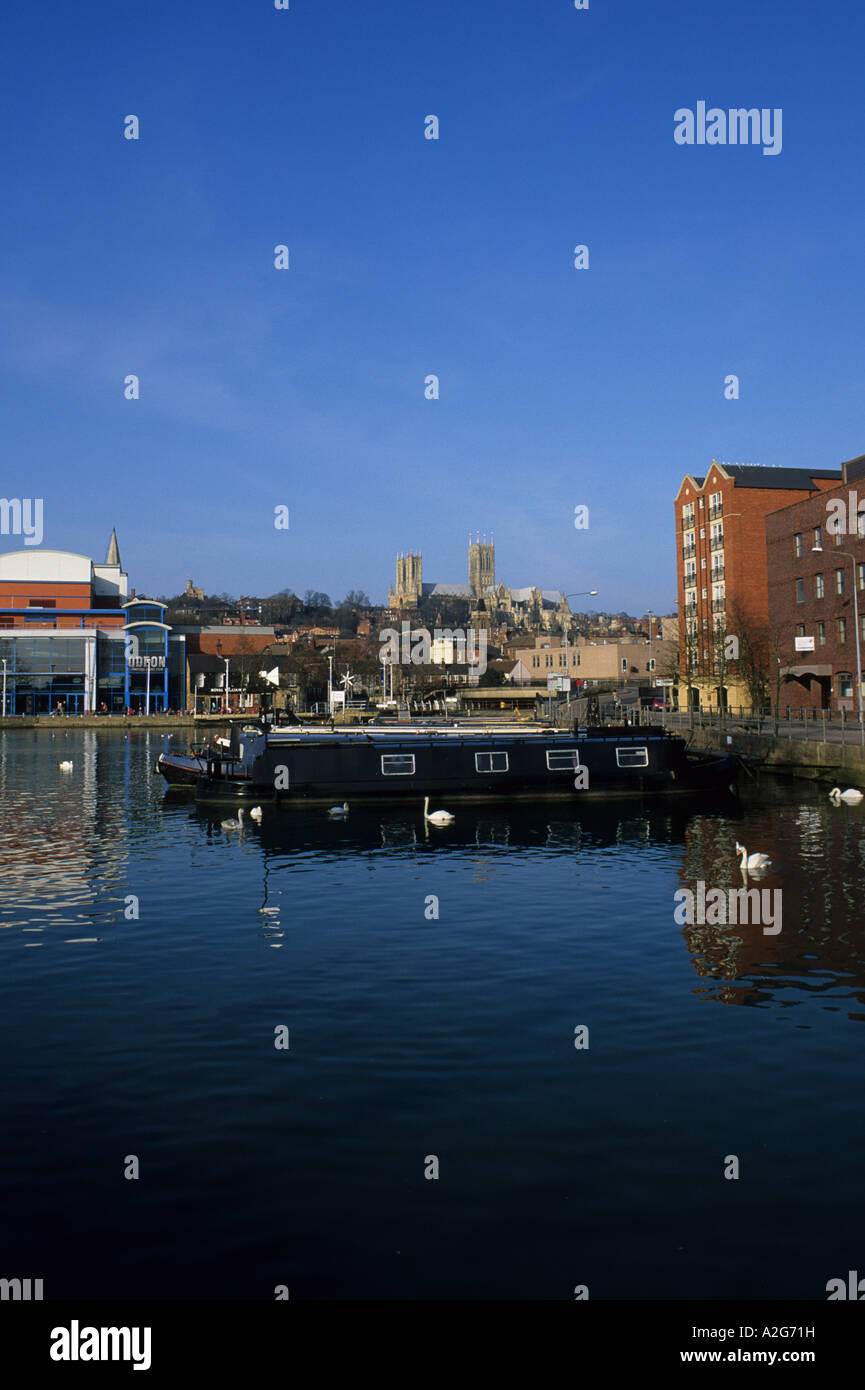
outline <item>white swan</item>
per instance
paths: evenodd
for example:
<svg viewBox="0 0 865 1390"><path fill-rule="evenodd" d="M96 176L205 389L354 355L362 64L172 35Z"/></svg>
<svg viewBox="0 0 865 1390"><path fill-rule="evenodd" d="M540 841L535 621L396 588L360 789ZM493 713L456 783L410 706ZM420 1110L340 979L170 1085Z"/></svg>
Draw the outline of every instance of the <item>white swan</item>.
<svg viewBox="0 0 865 1390"><path fill-rule="evenodd" d="M863 800L863 793L855 789L849 788L842 792L837 787L832 789L829 795L836 805L843 801L849 804L857 804Z"/></svg>
<svg viewBox="0 0 865 1390"><path fill-rule="evenodd" d="M66 760L59 763L60 770L65 771L72 771L74 766L72 761Z"/></svg>
<svg viewBox="0 0 865 1390"><path fill-rule="evenodd" d="M262 818L262 810L260 806L255 806L250 811L250 817L259 822Z"/></svg>
<svg viewBox="0 0 865 1390"><path fill-rule="evenodd" d="M231 819L225 820L221 822L221 826L224 830L229 831L240 830L242 826L243 809L239 807L237 820Z"/></svg>
<svg viewBox="0 0 865 1390"><path fill-rule="evenodd" d="M453 823L455 819L454 815L444 810L440 810L430 813L428 812L429 800L428 795L424 801L424 819L432 824L443 826Z"/></svg>
<svg viewBox="0 0 865 1390"><path fill-rule="evenodd" d="M737 855L741 855L740 866L742 870L749 870L763 868L770 866L772 862L769 856L762 853L754 853L749 856L745 847L736 842L735 851Z"/></svg>
<svg viewBox="0 0 865 1390"><path fill-rule="evenodd" d="M349 806L347 801L340 806L334 806L329 809L328 815L333 818L345 818L349 813Z"/></svg>

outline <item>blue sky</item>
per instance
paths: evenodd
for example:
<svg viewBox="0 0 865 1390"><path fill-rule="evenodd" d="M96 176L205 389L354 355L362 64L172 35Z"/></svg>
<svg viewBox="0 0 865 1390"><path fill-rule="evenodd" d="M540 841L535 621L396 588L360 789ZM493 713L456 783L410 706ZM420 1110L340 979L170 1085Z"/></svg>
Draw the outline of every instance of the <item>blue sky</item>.
<svg viewBox="0 0 865 1390"><path fill-rule="evenodd" d="M3 495L44 498L44 545L102 557L114 525L131 583L144 592L177 592L190 574L209 591L363 590L383 602L398 550L422 549L425 579L465 581L468 531L495 533L497 576L510 584L599 590L598 608L670 612L676 589L671 503L684 472L703 472L710 459L825 468L864 451L865 117L859 98L865 7L850 0L728 0L722 5L591 0L588 12L565 0L296 0L285 13L268 1L19 5L4 15L0 63L3 214L0 220L0 347ZM783 108L783 152L768 158L759 147L676 146L673 112L702 100L719 107ZM290 246L290 270L274 270L273 247ZM590 270L573 269L575 244L589 245ZM123 399L126 374L140 376L140 400ZM726 374L740 376L740 400L724 400ZM589 531L573 529L575 505L590 507ZM127 114L140 117L140 140L122 138ZM275 506L290 508L290 530L273 529ZM441 399L425 400L424 378L439 375ZM440 117L440 140L424 139L426 115Z"/></svg>

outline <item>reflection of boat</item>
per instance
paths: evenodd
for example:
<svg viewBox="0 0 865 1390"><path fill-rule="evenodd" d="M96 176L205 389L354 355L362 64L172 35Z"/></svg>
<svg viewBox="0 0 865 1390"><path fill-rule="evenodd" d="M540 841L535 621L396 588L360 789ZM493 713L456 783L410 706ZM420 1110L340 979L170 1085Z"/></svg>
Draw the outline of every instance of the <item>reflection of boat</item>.
<svg viewBox="0 0 865 1390"><path fill-rule="evenodd" d="M423 724L398 728L338 729L254 726L234 727L228 749L207 749L204 768L172 755L162 755L156 768L169 780L193 784L199 800L266 799L286 804L331 805L335 802L422 802L425 795L474 800L579 800L613 796L646 796L728 791L735 782L737 759L726 754L690 753L684 740L658 728L610 727L561 731L543 726L473 727Z"/></svg>

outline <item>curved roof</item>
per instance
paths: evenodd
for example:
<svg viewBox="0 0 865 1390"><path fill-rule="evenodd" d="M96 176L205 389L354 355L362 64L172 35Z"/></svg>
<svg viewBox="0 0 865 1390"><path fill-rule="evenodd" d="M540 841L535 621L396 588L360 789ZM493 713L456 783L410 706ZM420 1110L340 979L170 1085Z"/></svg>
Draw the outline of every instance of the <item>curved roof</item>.
<svg viewBox="0 0 865 1390"><path fill-rule="evenodd" d="M10 552L0 555L0 578L25 582L91 583L93 563L90 557L78 553L59 550L49 550L39 547Z"/></svg>

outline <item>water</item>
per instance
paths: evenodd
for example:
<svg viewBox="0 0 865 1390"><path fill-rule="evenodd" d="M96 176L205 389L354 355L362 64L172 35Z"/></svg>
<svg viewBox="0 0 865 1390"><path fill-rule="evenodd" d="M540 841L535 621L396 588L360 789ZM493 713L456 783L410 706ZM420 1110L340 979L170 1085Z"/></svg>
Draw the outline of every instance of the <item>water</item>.
<svg viewBox="0 0 865 1390"><path fill-rule="evenodd" d="M419 808L353 810L345 823L319 812L268 811L239 836L220 829L229 811L197 808L150 774L157 752L186 742L154 732L14 732L0 743L0 1034L3 1046L0 1277L43 1277L46 1297L272 1299L279 1284L294 1298L570 1299L579 1283L595 1298L825 1298L826 1280L865 1266L859 1149L865 980L863 808L837 808L807 783L767 789L740 817L672 805L459 807L454 827L425 833ZM783 887L783 932L767 937L759 926L678 926L672 894L685 885L742 886L731 847L738 838L775 861L762 886ZM726 1156L739 1156L741 1178L724 1179ZM589 1026L589 1049L574 1049L577 1026ZM289 1028L289 1050L273 1047L278 1026ZM423 1177L429 1155L439 1158L439 1180ZM141 1164L138 1181L123 1176L130 1155Z"/></svg>

